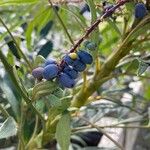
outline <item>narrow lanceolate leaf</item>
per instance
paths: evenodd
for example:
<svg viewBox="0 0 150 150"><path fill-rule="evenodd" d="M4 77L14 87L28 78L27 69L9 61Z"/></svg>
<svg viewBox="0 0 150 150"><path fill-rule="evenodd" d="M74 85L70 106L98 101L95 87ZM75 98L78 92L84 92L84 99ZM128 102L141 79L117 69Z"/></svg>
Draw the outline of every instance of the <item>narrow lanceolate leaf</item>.
<svg viewBox="0 0 150 150"><path fill-rule="evenodd" d="M17 133L17 126L15 121L12 117L8 117L4 123L0 126L0 139L9 138L7 137L15 136Z"/></svg>
<svg viewBox="0 0 150 150"><path fill-rule="evenodd" d="M35 3L41 1L39 0L0 0L0 5L13 5L11 4L15 5L20 4Z"/></svg>
<svg viewBox="0 0 150 150"><path fill-rule="evenodd" d="M39 65L44 64L44 63L46 60L43 56L39 55L37 55L34 61L34 65L33 63L34 68L38 67Z"/></svg>
<svg viewBox="0 0 150 150"><path fill-rule="evenodd" d="M57 88L53 93L53 95L57 96L58 98L62 98L63 96L63 90L61 88Z"/></svg>
<svg viewBox="0 0 150 150"><path fill-rule="evenodd" d="M94 3L93 0L86 0L90 8L91 14L91 18L92 16L91 20L92 18L91 23L95 22L96 18L97 20L96 8ZM98 39L99 36L99 32L98 28L94 31L96 32L93 32L91 36L92 36L92 40L96 42L97 45L98 42L99 37Z"/></svg>
<svg viewBox="0 0 150 150"><path fill-rule="evenodd" d="M50 20L41 30L40 33L41 36L44 37L48 34L53 25L54 22Z"/></svg>
<svg viewBox="0 0 150 150"><path fill-rule="evenodd" d="M142 61L140 61L139 64L139 66L137 74L139 76L143 74L147 69L149 66L149 64Z"/></svg>
<svg viewBox="0 0 150 150"><path fill-rule="evenodd" d="M8 101L11 106L12 109L16 116L20 115L19 114L19 104L14 94L9 86L3 81L2 80L0 86L2 90L5 94Z"/></svg>
<svg viewBox="0 0 150 150"><path fill-rule="evenodd" d="M52 52L53 48L53 43L51 41L47 41L41 48L39 52L38 51L38 55L41 55L45 58L47 58L50 53Z"/></svg>
<svg viewBox="0 0 150 150"><path fill-rule="evenodd" d="M56 132L56 136L57 142L58 142L61 149L62 150L67 150L69 149L70 141L71 130L70 125L70 114L68 113L64 113L66 114L63 114L59 121L57 125Z"/></svg>
<svg viewBox="0 0 150 150"><path fill-rule="evenodd" d="M63 111L62 112L69 108L70 104L71 104L72 96L69 96L61 98L61 107L60 105L59 110Z"/></svg>
<svg viewBox="0 0 150 150"><path fill-rule="evenodd" d="M20 59L20 56L16 47L13 41L9 41L7 44L9 48L12 53L16 58Z"/></svg>
<svg viewBox="0 0 150 150"><path fill-rule="evenodd" d="M120 37L121 35L121 33L118 27L114 21L112 21L109 17L107 20L108 22L113 28Z"/></svg>
<svg viewBox="0 0 150 150"><path fill-rule="evenodd" d="M59 98L56 96L52 94L48 96L49 102L50 100L50 105L53 107L57 107L61 106L61 102L60 98Z"/></svg>
<svg viewBox="0 0 150 150"><path fill-rule="evenodd" d="M32 99L33 101L40 98L41 97L49 95L54 91L55 91L58 85L57 84L57 83L50 81L43 81L45 82L41 82L35 85L32 91Z"/></svg>

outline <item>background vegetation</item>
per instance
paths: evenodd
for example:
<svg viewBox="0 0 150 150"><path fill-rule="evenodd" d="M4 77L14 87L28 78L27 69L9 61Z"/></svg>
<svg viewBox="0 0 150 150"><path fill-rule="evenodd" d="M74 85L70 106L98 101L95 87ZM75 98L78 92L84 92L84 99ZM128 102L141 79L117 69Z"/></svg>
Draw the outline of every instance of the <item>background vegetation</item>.
<svg viewBox="0 0 150 150"><path fill-rule="evenodd" d="M68 2L70 1L24 0L0 0L0 57L1 61L0 66L0 127L0 148L4 148L13 146L18 150L44 148L51 149L56 146L56 139L62 150L67 150L70 143L70 137L85 129L96 128L102 134L108 137L119 149L124 149L124 145L120 144L107 134L105 128L111 127L118 128L138 128L146 130L150 128L149 120L150 118L149 108L150 96L149 71L150 57L149 53L150 47L150 4L149 0L143 1L146 5L148 13L143 19L135 19L134 12L135 3L142 1L132 0L124 4L120 7L112 14L108 11L108 18L104 17L100 19L104 12L103 1L96 0L76 1ZM83 40L86 41L94 42L97 47L89 51L92 55L94 60L93 64L88 66L86 70L80 76L77 80L76 86L72 89L62 89L58 84L51 81L44 81L38 82L32 76L32 70L44 61L44 58L54 57L60 62L65 54L69 52L84 35L91 31L93 32ZM105 116L110 116L117 120L117 123L107 125L95 124ZM97 19L101 23L93 28L89 31L89 27L91 27ZM85 44L83 41L76 49L85 49ZM109 0L107 5L116 5L117 1ZM85 9L84 14L82 12L86 2L90 9ZM138 122L138 125L128 124L133 122ZM146 147L150 138L147 138L145 144Z"/></svg>

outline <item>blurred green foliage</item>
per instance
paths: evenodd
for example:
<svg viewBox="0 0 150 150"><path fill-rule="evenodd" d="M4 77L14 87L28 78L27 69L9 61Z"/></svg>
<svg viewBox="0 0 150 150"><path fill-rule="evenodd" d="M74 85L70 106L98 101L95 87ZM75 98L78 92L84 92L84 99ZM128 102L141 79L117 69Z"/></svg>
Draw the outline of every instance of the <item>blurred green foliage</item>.
<svg viewBox="0 0 150 150"><path fill-rule="evenodd" d="M91 11L81 15L80 12L85 2L72 4L73 3L59 3L54 4L55 12L47 0L0 0L0 16L1 20L0 27L0 60L1 58L0 68L0 122L3 126L0 126L0 148L4 148L8 146L6 141L3 145L1 140L9 141L12 135L17 140L10 143L9 147L14 145L20 150L28 149L47 148L47 145L57 138L62 150L67 150L70 142L71 131L75 127L80 127L82 124L79 118L76 121L75 114L82 111L71 103L75 99L80 99L80 92L86 94L87 86L89 90L91 83L96 85L96 90L93 86L94 92L85 99L84 107L86 105L85 114L91 109L91 102L97 101L102 98L112 102L113 107L117 112L116 119L127 121L126 111L129 113L133 111L143 116L144 124L150 120L142 114L148 109L147 108L150 100L149 71L150 59L149 55L150 45L150 13L142 20L135 20L134 15L134 7L136 2L132 1L124 5L108 18L101 22L98 27L86 40L96 43L97 47L95 51L91 51L95 61L79 78L74 89L61 89L58 84L50 81L43 81L39 83L33 79L31 73L32 69L41 64L42 60L36 61L39 54L45 58L52 57L56 57L59 63L72 46L73 46L67 35L66 31L56 14L57 12L68 32L71 38L75 43L99 17L103 12L102 2L98 0L85 0L89 6ZM109 56L114 54L118 50L120 46L127 43L125 49L131 49L115 66L111 72L109 78L102 80L102 84L97 84L96 78L99 74L99 70L101 70L101 66L107 62ZM97 109L102 110L101 114L105 116L105 104L95 106L92 110L93 114L97 117ZM135 92L135 88L131 86L134 82L135 86L137 82L141 82L142 91ZM129 94L132 97L128 103L121 101L125 94ZM107 71L112 66L108 66L104 69ZM115 2L110 0L108 3L112 4ZM83 42L79 48L84 48ZM13 40L8 31L14 36ZM8 28L8 30L4 27L3 22ZM125 54L119 53L120 57ZM110 107L107 111L112 111ZM16 44L21 48L19 50ZM63 135L68 137L63 137Z"/></svg>

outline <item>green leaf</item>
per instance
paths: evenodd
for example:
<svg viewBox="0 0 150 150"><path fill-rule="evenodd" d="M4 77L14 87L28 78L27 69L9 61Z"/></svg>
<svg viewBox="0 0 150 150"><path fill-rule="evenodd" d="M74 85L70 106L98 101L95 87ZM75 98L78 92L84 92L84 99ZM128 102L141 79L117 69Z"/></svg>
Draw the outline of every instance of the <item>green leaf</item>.
<svg viewBox="0 0 150 150"><path fill-rule="evenodd" d="M9 137L13 136L17 134L17 125L15 121L12 117L8 117L5 122L1 125L0 130L0 139L8 138Z"/></svg>
<svg viewBox="0 0 150 150"><path fill-rule="evenodd" d="M15 5L20 4L35 3L41 1L39 0L1 0L0 3L0 5L13 5L11 4Z"/></svg>
<svg viewBox="0 0 150 150"><path fill-rule="evenodd" d="M59 98L62 98L63 96L63 90L60 88L58 88L52 93Z"/></svg>
<svg viewBox="0 0 150 150"><path fill-rule="evenodd" d="M38 67L39 65L44 64L46 59L41 55L37 55L34 61L34 65L33 63L34 68Z"/></svg>
<svg viewBox="0 0 150 150"><path fill-rule="evenodd" d="M57 107L61 106L61 102L60 98L56 97L55 95L51 94L48 98L51 106L53 107Z"/></svg>
<svg viewBox="0 0 150 150"><path fill-rule="evenodd" d="M87 26L86 21L84 17L84 16L79 13L80 11L79 7L75 6L71 5L73 6L68 6L70 7L66 6L60 9L66 10L65 11L69 12L70 15L75 18L78 23L79 24L81 28L86 28Z"/></svg>
<svg viewBox="0 0 150 150"><path fill-rule="evenodd" d="M92 21L91 19L91 24L95 22L97 18L96 7L93 0L87 0L87 2L90 8L91 15L92 19L91 17ZM98 41L99 37L98 39L100 32L99 34L99 30L97 27L96 30L91 34L92 38L92 41L95 41L96 44L98 44Z"/></svg>
<svg viewBox="0 0 150 150"><path fill-rule="evenodd" d="M131 34L127 35L130 37L128 37L128 41L130 41L136 39L139 35L143 35L146 34L149 29L150 24L150 20L149 22L150 18L149 14L146 18L145 16L145 19L144 19L140 22L139 23L132 31Z"/></svg>
<svg viewBox="0 0 150 150"><path fill-rule="evenodd" d="M21 25L25 23L26 22L22 19L23 20L18 19L21 17L19 16L24 16L24 14L26 14L32 10L34 5L31 5L29 6L25 9L21 9L21 12L17 13L16 13L15 17L11 17L7 18L11 24L9 24L9 30L13 33L16 29L17 28L21 26L23 26ZM8 34L8 32L6 31L4 32L2 32L0 36L0 41L4 39ZM17 37L13 34L14 36L14 37L18 39L19 38L21 38L17 36ZM8 41L6 40L6 42L10 42ZM10 14L9 16L11 16Z"/></svg>
<svg viewBox="0 0 150 150"><path fill-rule="evenodd" d="M136 122L140 122L143 118L143 116L137 115L138 116L131 117L118 122L117 124L119 124L117 125L127 123Z"/></svg>
<svg viewBox="0 0 150 150"><path fill-rule="evenodd" d="M10 64L14 65L14 58L11 52L9 50L7 54L7 59Z"/></svg>
<svg viewBox="0 0 150 150"><path fill-rule="evenodd" d="M15 74L14 71L13 67L8 63L6 58L5 56L1 51L0 49L0 58L3 64L5 69L8 73L16 89L21 97L23 97L23 99L27 102L25 103L30 104L30 106L34 111L35 112L36 112L41 119L44 120L42 116L30 102L31 102L30 98L28 96L28 92L27 94L26 90L23 90L26 88L22 88L18 82L18 79Z"/></svg>
<svg viewBox="0 0 150 150"><path fill-rule="evenodd" d="M143 74L147 69L149 66L150 65L142 61L139 61L139 66L137 74L139 76Z"/></svg>
<svg viewBox="0 0 150 150"><path fill-rule="evenodd" d="M121 33L115 22L108 18L107 21L113 28L120 37L121 37Z"/></svg>
<svg viewBox="0 0 150 150"><path fill-rule="evenodd" d="M33 101L39 99L41 97L49 95L55 90L56 90L56 89L58 86L56 82L48 81L43 81L45 82L41 82L35 85L32 91L32 99Z"/></svg>
<svg viewBox="0 0 150 150"><path fill-rule="evenodd" d="M40 7L36 14L35 15L33 20L28 23L28 27L25 34L26 36L27 46L29 50L31 49L31 45L32 41L33 40L31 34L32 36L32 33L35 28L39 28L40 25L41 27L41 22L42 24L44 19L45 21L45 16L47 16L47 14L50 14L50 10L44 7Z"/></svg>
<svg viewBox="0 0 150 150"><path fill-rule="evenodd" d="M59 144L61 148L61 150L67 150L69 149L70 141L71 130L70 125L70 114L68 113L64 113L60 119L57 125L56 130L56 137L57 141Z"/></svg>
<svg viewBox="0 0 150 150"><path fill-rule="evenodd" d="M53 25L54 22L51 20L41 29L40 34L43 38L44 37L48 34Z"/></svg>
<svg viewBox="0 0 150 150"><path fill-rule="evenodd" d="M45 107L45 103L44 100L38 100L40 101L36 101L35 105L36 109L38 109L42 114Z"/></svg>
<svg viewBox="0 0 150 150"><path fill-rule="evenodd" d="M125 62L129 61L128 62L128 63L123 65L126 67L127 67L126 70L126 72L131 73L136 72L139 66L138 60L136 59L131 59L133 60L130 59Z"/></svg>
<svg viewBox="0 0 150 150"><path fill-rule="evenodd" d="M7 44L9 48L12 53L16 58L20 59L20 56L16 47L13 41L9 41Z"/></svg>
<svg viewBox="0 0 150 150"><path fill-rule="evenodd" d="M61 105L58 109L62 111L62 112L68 109L71 103L72 96L67 96L62 98L61 99Z"/></svg>
<svg viewBox="0 0 150 150"><path fill-rule="evenodd" d="M19 111L19 103L13 93L11 89L10 90L10 86L9 88L8 86L4 81L2 82L1 82L0 86L3 91L4 92L9 103L10 104L15 115L18 116L20 114Z"/></svg>
<svg viewBox="0 0 150 150"><path fill-rule="evenodd" d="M20 82L17 75L15 73L15 68L14 68L8 63L7 59L3 53L2 53L0 49L0 58L3 64L5 69L8 73L14 85L18 92L19 92L20 96L25 97L23 98L27 100L26 101L30 102L30 100L27 96L27 95L26 91L23 90L19 83L20 83Z"/></svg>
<svg viewBox="0 0 150 150"><path fill-rule="evenodd" d="M52 124L50 123L55 119L57 115L62 114L60 113L62 112L57 109L53 107L51 107L50 109L49 107L48 118L48 122L47 120L48 124Z"/></svg>
<svg viewBox="0 0 150 150"><path fill-rule="evenodd" d="M47 41L41 48L39 52L38 51L38 55L41 55L45 58L47 58L50 53L52 52L53 48L53 43L51 41Z"/></svg>

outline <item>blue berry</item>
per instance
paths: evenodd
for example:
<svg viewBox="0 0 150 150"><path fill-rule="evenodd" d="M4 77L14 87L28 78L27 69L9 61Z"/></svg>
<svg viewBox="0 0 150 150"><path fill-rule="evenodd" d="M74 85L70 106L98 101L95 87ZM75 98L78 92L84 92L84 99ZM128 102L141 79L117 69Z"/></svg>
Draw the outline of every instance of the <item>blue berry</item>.
<svg viewBox="0 0 150 150"><path fill-rule="evenodd" d="M91 64L93 62L93 58L92 57L88 52L80 50L79 52L78 50L78 55L81 61L86 64Z"/></svg>
<svg viewBox="0 0 150 150"><path fill-rule="evenodd" d="M88 41L85 41L83 45L86 47L90 42L91 44L91 42L87 40Z"/></svg>
<svg viewBox="0 0 150 150"><path fill-rule="evenodd" d="M146 16L147 12L146 6L142 3L139 3L135 5L135 18L140 19L141 19Z"/></svg>
<svg viewBox="0 0 150 150"><path fill-rule="evenodd" d="M86 64L81 61L78 59L76 60L75 60L72 66L74 70L79 71L77 72L81 72L85 70L86 68Z"/></svg>
<svg viewBox="0 0 150 150"><path fill-rule="evenodd" d="M69 88L73 88L75 84L75 80L70 78L70 76L65 73L61 73L58 78L59 83L64 87Z"/></svg>
<svg viewBox="0 0 150 150"><path fill-rule="evenodd" d="M68 66L66 66L63 71L65 73L71 77L72 79L76 79L78 76L78 72L72 68Z"/></svg>
<svg viewBox="0 0 150 150"><path fill-rule="evenodd" d="M40 67L38 67L34 69L33 68L32 73L33 77L39 79L40 81L43 77L43 74L44 68Z"/></svg>
<svg viewBox="0 0 150 150"><path fill-rule="evenodd" d="M96 49L96 43L92 42L91 42L87 44L86 47L88 49L92 51Z"/></svg>
<svg viewBox="0 0 150 150"><path fill-rule="evenodd" d="M53 64L49 64L51 65L47 65L44 69L43 74L43 78L46 78L44 79L49 80L55 78L57 75L59 70L57 65Z"/></svg>
<svg viewBox="0 0 150 150"><path fill-rule="evenodd" d="M69 65L72 65L73 64L75 60L71 59L69 55L67 55L64 57L64 61Z"/></svg>
<svg viewBox="0 0 150 150"><path fill-rule="evenodd" d="M50 64L57 64L56 60L52 58L50 58L45 61L45 66L46 66Z"/></svg>

